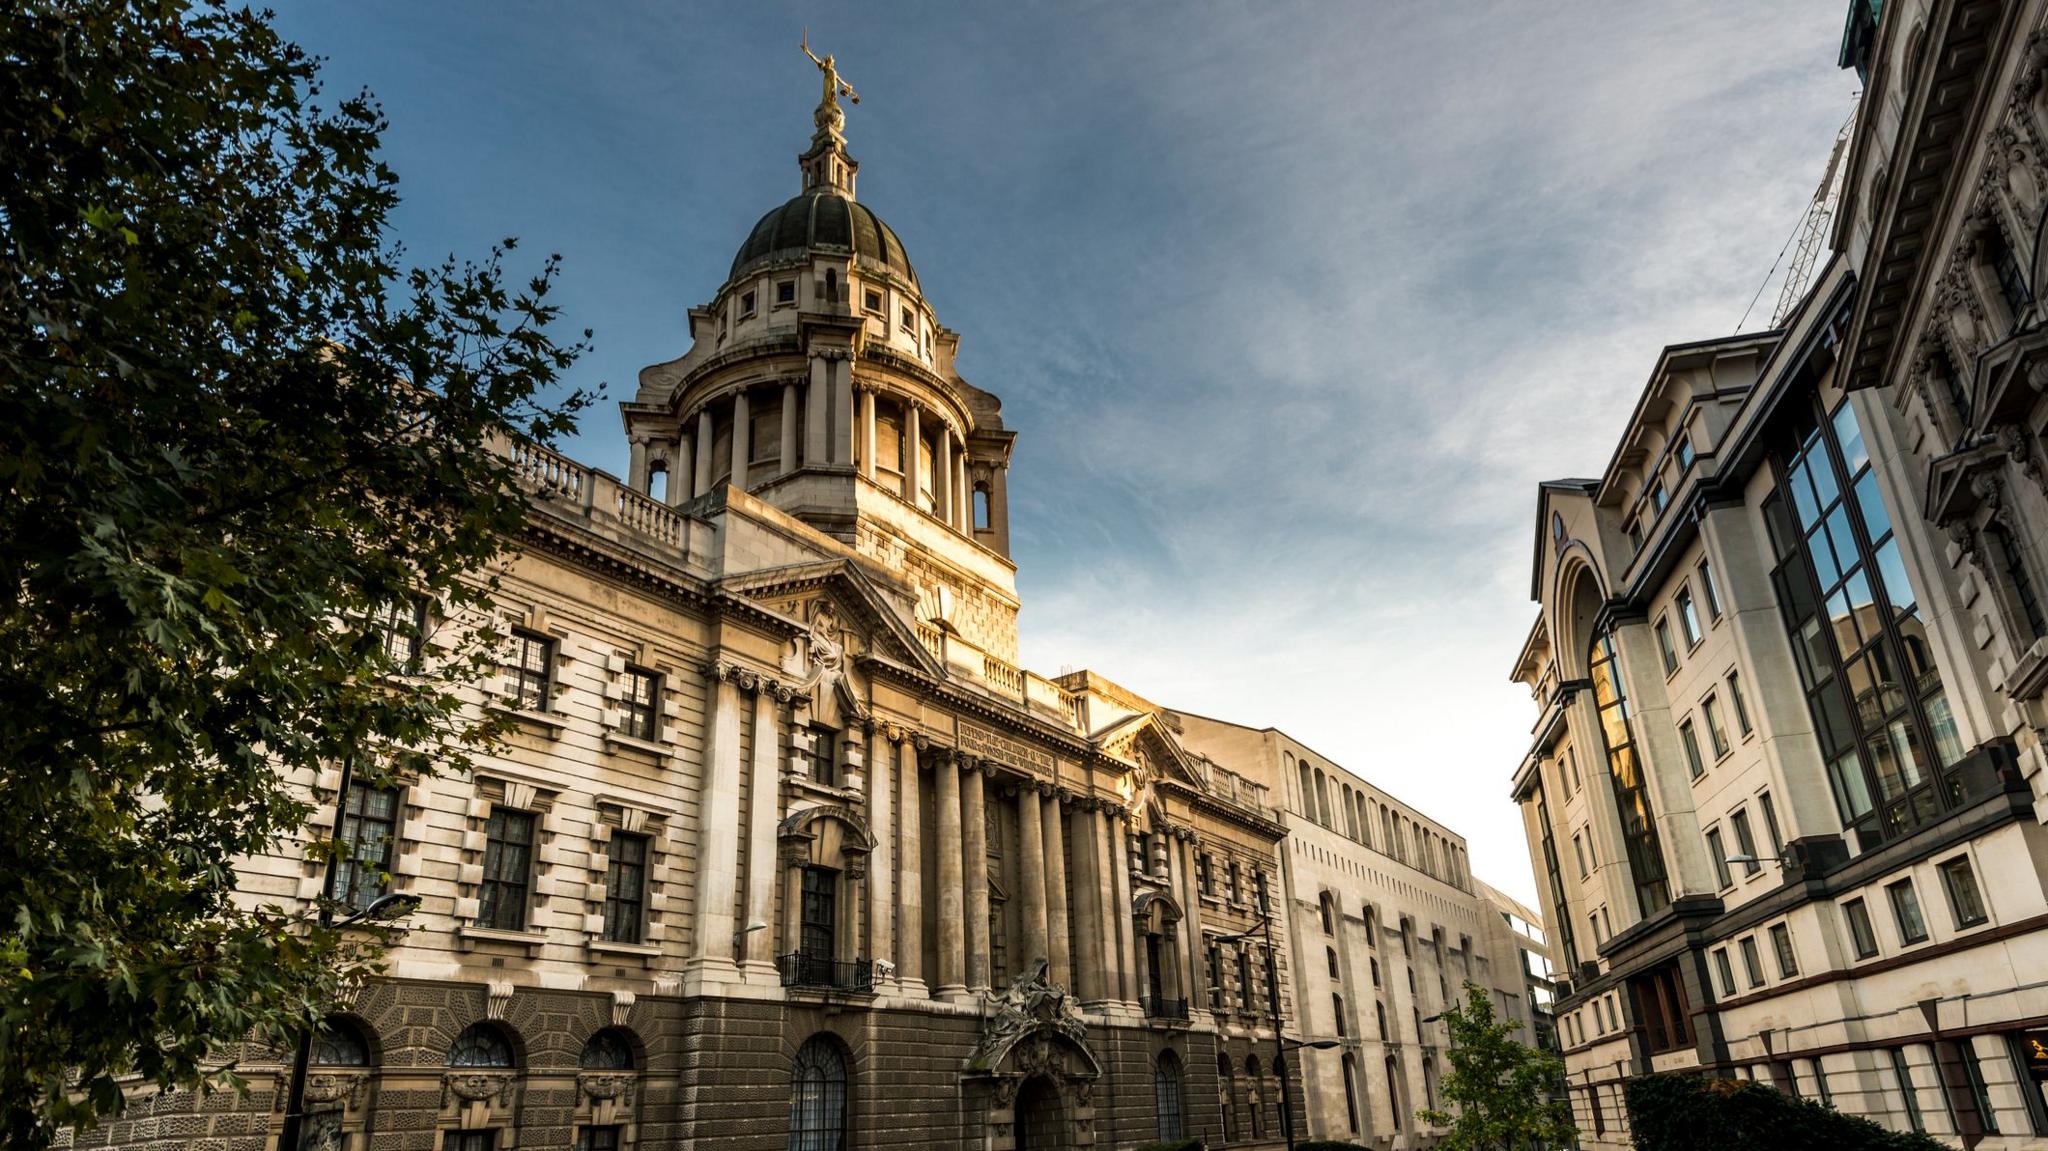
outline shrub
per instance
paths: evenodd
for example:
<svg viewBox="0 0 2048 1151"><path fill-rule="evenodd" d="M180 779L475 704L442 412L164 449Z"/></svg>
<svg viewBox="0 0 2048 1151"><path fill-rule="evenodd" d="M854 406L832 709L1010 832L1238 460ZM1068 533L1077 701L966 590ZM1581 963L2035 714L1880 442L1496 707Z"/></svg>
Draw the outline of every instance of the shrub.
<svg viewBox="0 0 2048 1151"><path fill-rule="evenodd" d="M1945 1145L1925 1134L1892 1132L1864 1118L1844 1115L1824 1105L1791 1097L1759 1082L1709 1078L1690 1073L1666 1073L1627 1080L1625 1096L1637 1151L1943 1151Z"/></svg>

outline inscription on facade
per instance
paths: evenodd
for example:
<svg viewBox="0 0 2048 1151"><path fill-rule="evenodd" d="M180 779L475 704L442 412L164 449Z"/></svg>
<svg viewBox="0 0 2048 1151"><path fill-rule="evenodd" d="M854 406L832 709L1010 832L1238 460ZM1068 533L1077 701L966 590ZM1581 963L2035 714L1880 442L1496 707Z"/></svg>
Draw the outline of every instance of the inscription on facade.
<svg viewBox="0 0 2048 1151"><path fill-rule="evenodd" d="M1056 759L1049 753L991 730L962 722L959 731L959 743L963 751L1040 775L1052 776L1056 769Z"/></svg>

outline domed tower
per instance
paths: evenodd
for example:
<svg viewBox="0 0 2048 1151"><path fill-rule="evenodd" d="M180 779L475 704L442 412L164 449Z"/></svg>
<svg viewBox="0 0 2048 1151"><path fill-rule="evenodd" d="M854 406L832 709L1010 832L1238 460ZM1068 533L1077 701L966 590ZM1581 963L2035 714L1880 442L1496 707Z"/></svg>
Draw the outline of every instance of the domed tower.
<svg viewBox="0 0 2048 1151"><path fill-rule="evenodd" d="M953 370L959 337L938 322L897 233L854 196L858 163L846 152L840 96L858 100L828 57L816 61L826 80L809 149L799 157L801 192L763 215L741 243L726 280L709 303L688 311L691 347L681 358L642 369L635 399L620 406L631 450L630 483L695 512L729 500L733 489L778 509L897 574L918 589L921 617L949 625L986 652L1014 661L1016 601L1007 526L1006 471L1014 434L1004 429L997 398L969 384Z"/></svg>

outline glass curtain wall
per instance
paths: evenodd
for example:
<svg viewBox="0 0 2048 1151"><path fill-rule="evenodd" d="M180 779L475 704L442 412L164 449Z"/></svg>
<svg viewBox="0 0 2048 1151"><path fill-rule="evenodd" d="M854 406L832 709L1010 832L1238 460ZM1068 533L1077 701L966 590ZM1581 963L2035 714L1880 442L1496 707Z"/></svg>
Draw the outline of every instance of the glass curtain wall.
<svg viewBox="0 0 2048 1151"><path fill-rule="evenodd" d="M1610 628L1602 627L1596 634L1589 649L1588 664L1610 768L1610 774L1641 917L1648 918L1670 903L1666 871L1655 826L1654 816L1632 730L1631 710L1622 681L1616 646Z"/></svg>

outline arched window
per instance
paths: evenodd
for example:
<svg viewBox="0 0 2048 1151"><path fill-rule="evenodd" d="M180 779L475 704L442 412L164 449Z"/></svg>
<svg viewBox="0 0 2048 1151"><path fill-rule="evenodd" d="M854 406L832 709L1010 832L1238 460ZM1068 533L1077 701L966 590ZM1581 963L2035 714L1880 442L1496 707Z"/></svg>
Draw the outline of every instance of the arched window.
<svg viewBox="0 0 2048 1151"><path fill-rule="evenodd" d="M1366 943L1369 948L1376 949L1378 931L1375 910L1369 906L1364 909L1364 922Z"/></svg>
<svg viewBox="0 0 2048 1151"><path fill-rule="evenodd" d="M972 501L973 528L977 531L992 531L991 500L990 487L985 483L978 482L973 486Z"/></svg>
<svg viewBox="0 0 2048 1151"><path fill-rule="evenodd" d="M1237 1140L1236 1074L1234 1065L1228 1054L1218 1054L1218 1076L1217 1077L1220 1103L1223 1115L1224 1136L1226 1143Z"/></svg>
<svg viewBox="0 0 2048 1151"><path fill-rule="evenodd" d="M1319 896L1319 906L1322 932L1327 935L1334 934L1335 922L1333 899L1329 893L1325 892Z"/></svg>
<svg viewBox="0 0 2048 1151"><path fill-rule="evenodd" d="M1358 838L1354 793L1347 783L1342 786L1342 797L1340 821L1347 835L1354 840Z"/></svg>
<svg viewBox="0 0 2048 1151"><path fill-rule="evenodd" d="M1357 814L1359 830L1359 841L1369 847L1372 845L1373 831L1369 804L1363 792L1357 796Z"/></svg>
<svg viewBox="0 0 2048 1151"><path fill-rule="evenodd" d="M1155 1068L1155 1109L1158 1119L1158 1139L1171 1140L1184 1138L1182 1116L1182 1096L1183 1082L1182 1065L1177 1055L1169 1049L1159 1055Z"/></svg>
<svg viewBox="0 0 2048 1151"><path fill-rule="evenodd" d="M1383 1039L1388 1038L1385 1007L1383 1002L1376 1002L1376 1018L1379 1037ZM1375 960L1375 974L1377 974L1377 965Z"/></svg>
<svg viewBox="0 0 2048 1151"><path fill-rule="evenodd" d="M1248 1099L1250 1120L1249 1125L1251 1138L1255 1140L1262 1138L1264 1133L1264 1121L1263 1108L1264 1096L1261 1063L1256 1055L1246 1057L1245 1070L1249 1085Z"/></svg>
<svg viewBox="0 0 2048 1151"><path fill-rule="evenodd" d="M1332 993L1332 1001L1336 1035L1341 1038L1348 1036L1345 1020L1345 1003L1341 994Z"/></svg>
<svg viewBox="0 0 2048 1151"><path fill-rule="evenodd" d="M1647 918L1669 904L1668 886L1653 813L1642 770L1634 747L1630 707L1622 683L1616 648L1611 632L1604 628L1595 634L1588 652L1588 676L1592 680L1602 736L1606 746L1614 795L1620 813L1627 855L1634 881L1640 916Z"/></svg>
<svg viewBox="0 0 2048 1151"><path fill-rule="evenodd" d="M605 1028L592 1035L585 1045L579 1059L579 1068L587 1070L631 1070L634 1065L631 1045L625 1034L616 1028Z"/></svg>
<svg viewBox="0 0 2048 1151"><path fill-rule="evenodd" d="M1385 1059L1385 1074L1393 1125L1396 1130L1402 1129L1398 1064L1394 1057L1390 1056Z"/></svg>
<svg viewBox="0 0 2048 1151"><path fill-rule="evenodd" d="M1422 1073L1425 1092L1426 1107L1432 1111L1436 1108L1434 1092L1434 1065L1432 1057L1426 1054L1422 1057Z"/></svg>
<svg viewBox="0 0 2048 1151"><path fill-rule="evenodd" d="M311 1050L311 1063L321 1066L366 1067L370 1064L369 1045L356 1025L344 1018L331 1017L323 1022L323 1030L315 1036Z"/></svg>
<svg viewBox="0 0 2048 1151"><path fill-rule="evenodd" d="M1370 958L1371 975L1373 986L1377 987L1381 986L1381 980L1379 964L1377 958Z"/></svg>
<svg viewBox="0 0 2048 1151"><path fill-rule="evenodd" d="M894 402L878 399L874 402L875 416L875 452L874 469L877 481L885 487L894 487L898 494L905 493L902 481L903 461L903 420L900 408Z"/></svg>
<svg viewBox="0 0 2048 1151"><path fill-rule="evenodd" d="M668 489L668 467L665 461L656 461L650 465L647 478L646 494L658 501L666 502Z"/></svg>
<svg viewBox="0 0 2048 1151"><path fill-rule="evenodd" d="M1298 766L1302 810L1304 815L1311 820L1316 819L1312 767L1305 761L1301 761Z"/></svg>
<svg viewBox="0 0 2048 1151"><path fill-rule="evenodd" d="M840 298L838 280L836 269L827 268L825 279L825 300L829 303L838 303Z"/></svg>
<svg viewBox="0 0 2048 1151"><path fill-rule="evenodd" d="M1357 1092L1356 1059L1352 1053L1347 1052L1342 1057L1342 1074L1346 1101L1349 1130L1353 1133L1360 1132L1359 1111Z"/></svg>
<svg viewBox="0 0 2048 1151"><path fill-rule="evenodd" d="M472 1024L459 1034L449 1050L447 1065L455 1067L510 1068L515 1065L512 1046L501 1029L491 1023L480 1022Z"/></svg>
<svg viewBox="0 0 2048 1151"><path fill-rule="evenodd" d="M839 1151L845 1138L848 1079L846 1064L837 1042L821 1034L808 1039L797 1053L791 1072L790 1151Z"/></svg>

